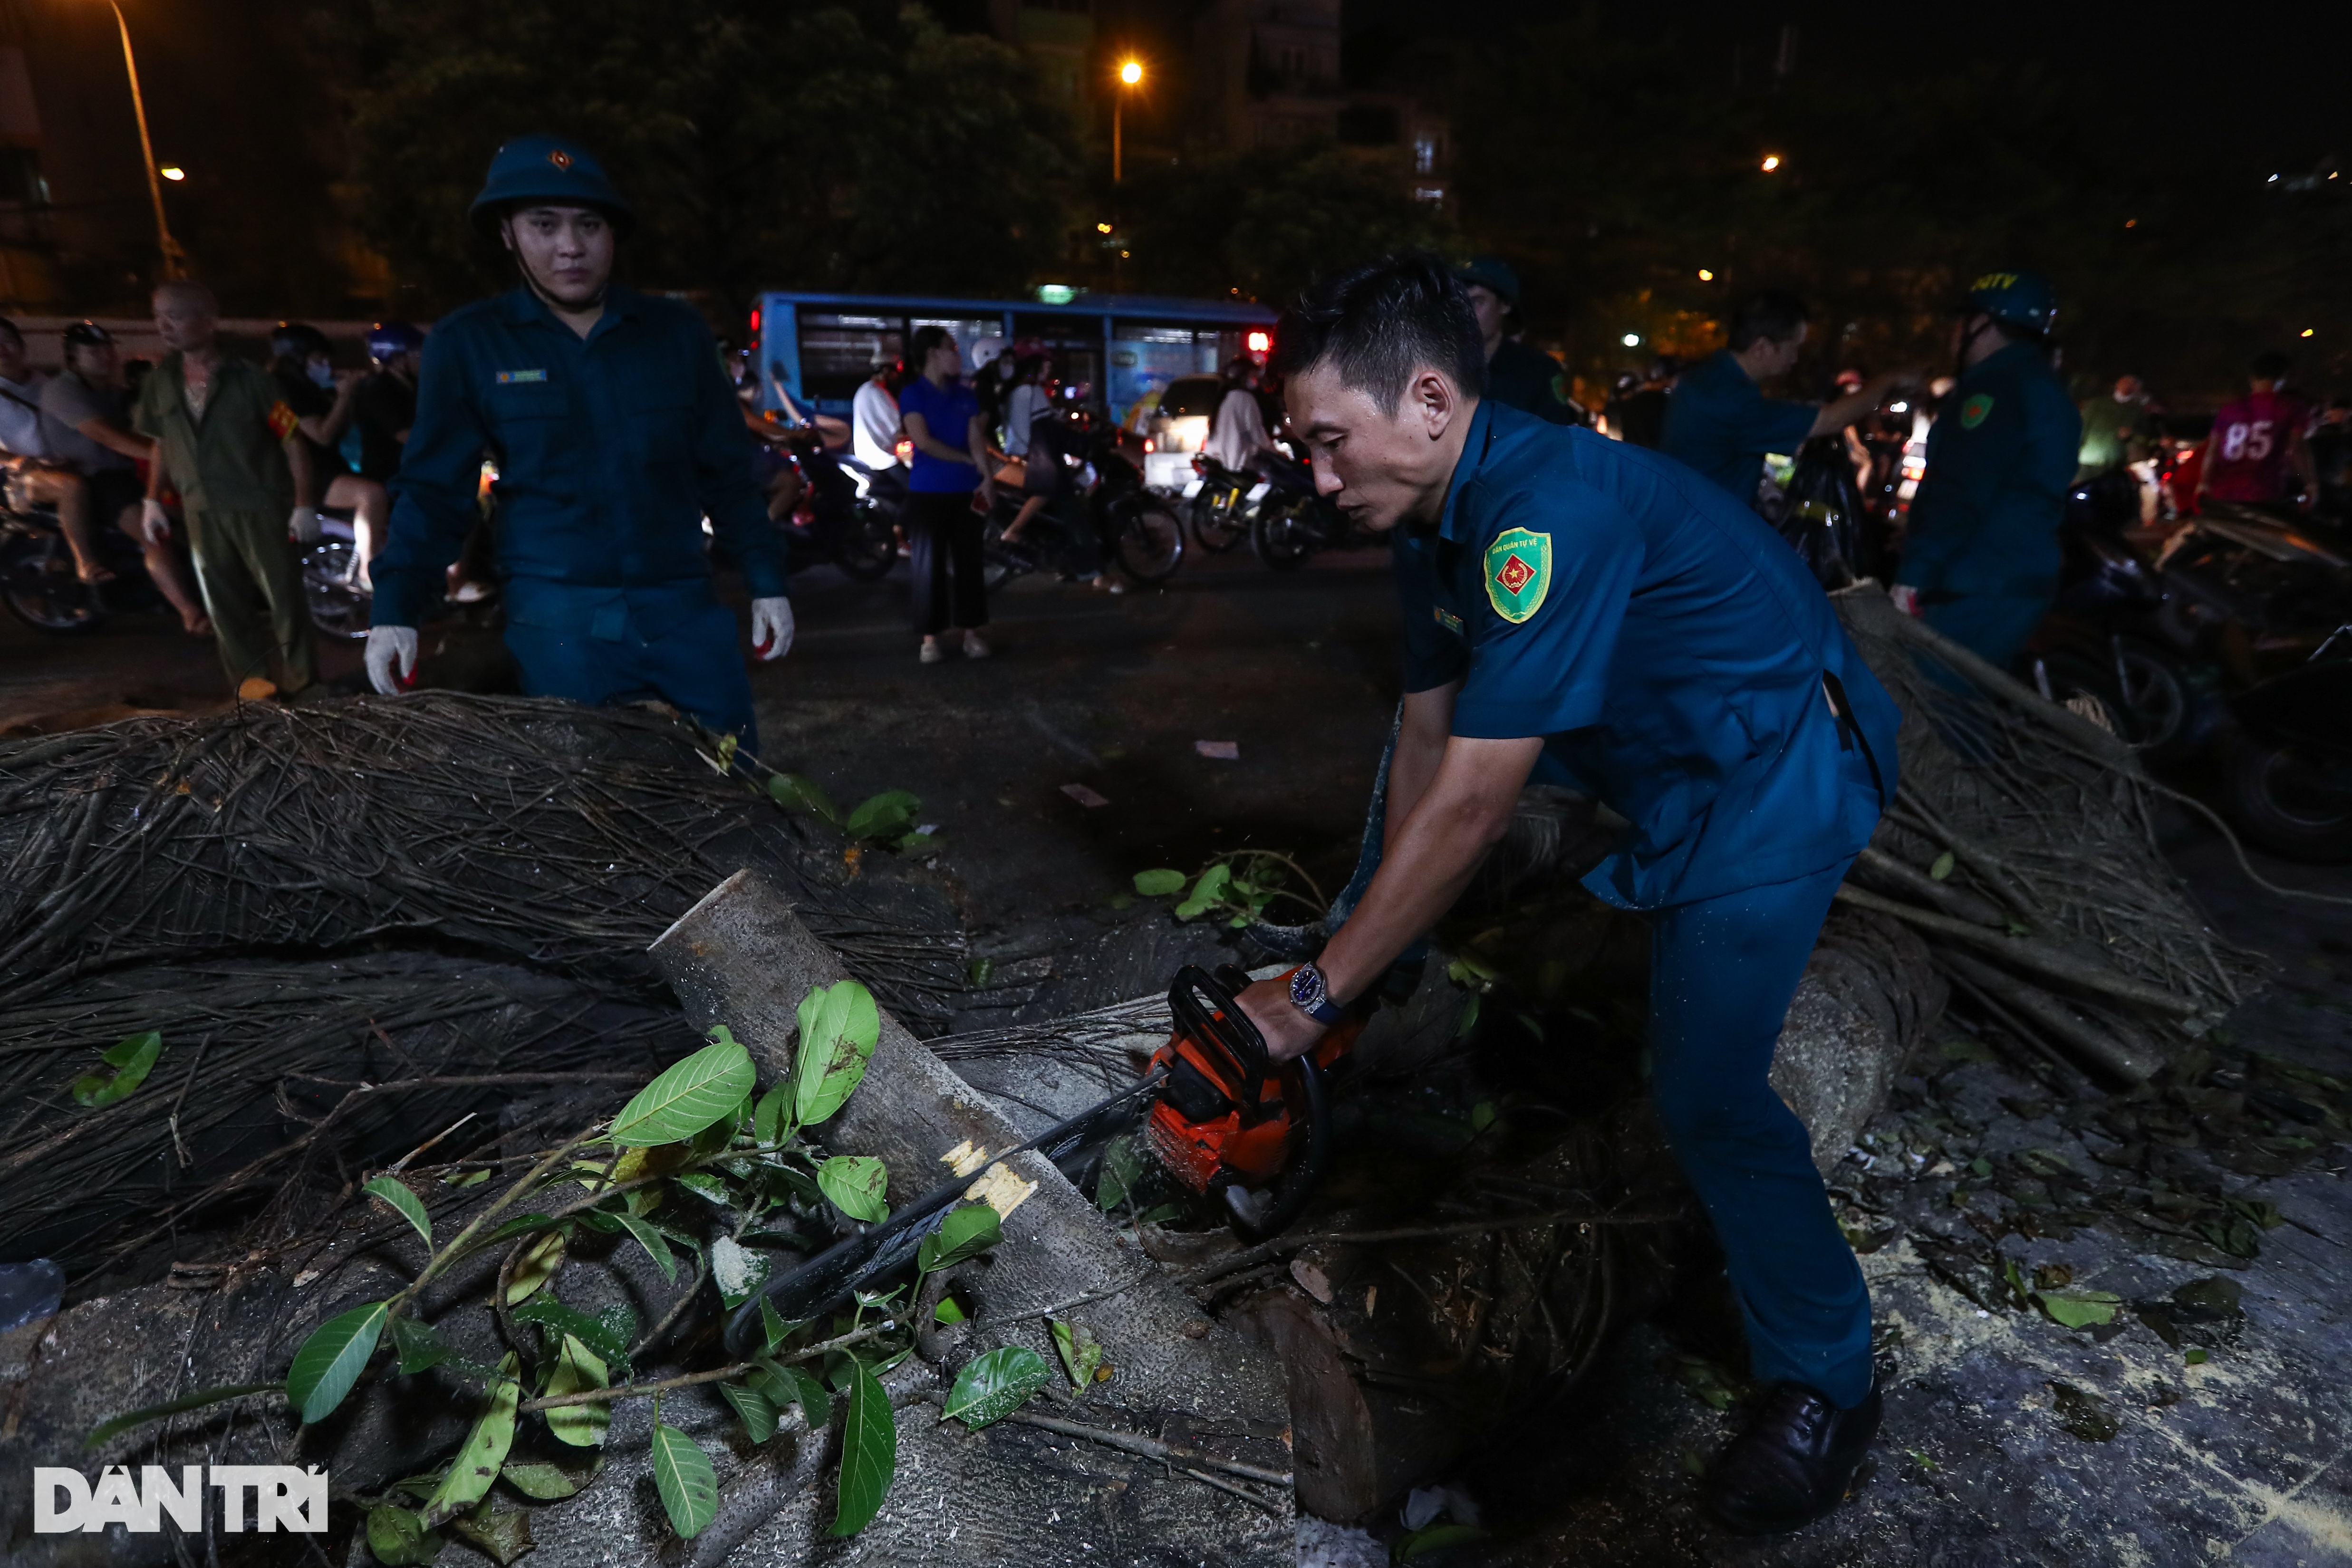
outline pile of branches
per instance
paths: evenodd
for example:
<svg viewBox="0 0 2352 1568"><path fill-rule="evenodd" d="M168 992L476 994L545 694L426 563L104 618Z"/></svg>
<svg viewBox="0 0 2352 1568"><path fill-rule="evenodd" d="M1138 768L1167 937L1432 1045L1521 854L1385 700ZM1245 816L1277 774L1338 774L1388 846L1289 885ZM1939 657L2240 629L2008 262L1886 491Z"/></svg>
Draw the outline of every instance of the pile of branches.
<svg viewBox="0 0 2352 1568"><path fill-rule="evenodd" d="M137 962L259 949L331 950L381 936L428 936L483 955L654 988L642 950L710 887L748 864L791 890L805 921L902 1017L941 1023L962 980L962 940L942 901L845 863L706 750L699 734L664 713L435 692L393 700L365 697L296 708L250 704L205 718L152 717L0 748L0 1007L17 1007L88 972Z"/></svg>
<svg viewBox="0 0 2352 1568"><path fill-rule="evenodd" d="M194 719L163 716L0 747L0 1172L14 1198L0 1224L0 1256L54 1255L78 1278L146 1279L187 1258L272 1244L313 1224L363 1164L391 1159L472 1112L461 1149L675 1056L693 1038L644 953L650 942L719 881L748 865L791 889L803 917L901 1017L942 1024L964 979L964 939L945 900L880 857L844 857L840 841L790 816L688 725L658 712L440 693L292 708L256 704ZM152 1030L163 1046L134 1092L77 1095L110 1046Z"/></svg>
<svg viewBox="0 0 2352 1568"><path fill-rule="evenodd" d="M1868 664L1902 707L1900 794L1838 896L1847 904L1898 918L1921 933L1961 1007L2028 1053L2041 1074L2142 1083L2240 1002L2266 974L2263 959L2217 937L2160 852L2153 826L2158 789L2090 698L2078 709L2049 701L1895 608L1874 585L1837 595L1840 612Z"/></svg>

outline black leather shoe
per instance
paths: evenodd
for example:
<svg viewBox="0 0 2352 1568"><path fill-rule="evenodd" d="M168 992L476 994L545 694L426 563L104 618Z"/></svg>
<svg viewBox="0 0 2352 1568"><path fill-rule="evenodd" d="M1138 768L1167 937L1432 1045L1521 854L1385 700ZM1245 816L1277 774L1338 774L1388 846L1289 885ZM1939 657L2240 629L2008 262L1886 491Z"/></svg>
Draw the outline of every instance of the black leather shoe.
<svg viewBox="0 0 2352 1568"><path fill-rule="evenodd" d="M1882 1403L1875 1386L1858 1406L1842 1411L1816 1390L1792 1382L1772 1386L1746 1428L1721 1452L1707 1477L1706 1501L1709 1511L1725 1527L1739 1533L1759 1534L1793 1531L1828 1513L1843 1500L1880 1422Z"/></svg>

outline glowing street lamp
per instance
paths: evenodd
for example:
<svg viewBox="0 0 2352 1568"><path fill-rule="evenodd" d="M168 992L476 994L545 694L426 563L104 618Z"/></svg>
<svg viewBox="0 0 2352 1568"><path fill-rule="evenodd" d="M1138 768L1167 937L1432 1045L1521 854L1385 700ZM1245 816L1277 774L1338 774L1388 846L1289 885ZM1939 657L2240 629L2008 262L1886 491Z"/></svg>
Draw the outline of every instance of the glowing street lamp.
<svg viewBox="0 0 2352 1568"><path fill-rule="evenodd" d="M1122 114L1126 93L1139 86L1144 77L1144 68L1139 61L1130 58L1121 63L1117 73L1118 80L1125 90L1114 97L1114 184L1120 183L1122 177Z"/></svg>
<svg viewBox="0 0 2352 1568"><path fill-rule="evenodd" d="M108 1L117 19L156 224L163 274L167 279L184 277L184 254L169 232L162 196L160 176L176 181L184 177L184 170L162 170L155 162L142 95L127 24L118 3Z"/></svg>
<svg viewBox="0 0 2352 1568"><path fill-rule="evenodd" d="M1642 340L1639 333L1628 332L1622 335L1622 341L1625 348L1634 348L1639 346Z"/></svg>
<svg viewBox="0 0 2352 1568"><path fill-rule="evenodd" d="M184 170L175 165L164 165L158 172L163 179L175 183L184 182L186 177Z"/></svg>
<svg viewBox="0 0 2352 1568"><path fill-rule="evenodd" d="M1703 282L1712 282L1715 277L1715 273L1710 269L1702 267L1697 270L1697 278Z"/></svg>
<svg viewBox="0 0 2352 1568"><path fill-rule="evenodd" d="M1762 159L1760 166L1763 172L1775 172L1781 165L1782 160L1779 154L1768 154Z"/></svg>

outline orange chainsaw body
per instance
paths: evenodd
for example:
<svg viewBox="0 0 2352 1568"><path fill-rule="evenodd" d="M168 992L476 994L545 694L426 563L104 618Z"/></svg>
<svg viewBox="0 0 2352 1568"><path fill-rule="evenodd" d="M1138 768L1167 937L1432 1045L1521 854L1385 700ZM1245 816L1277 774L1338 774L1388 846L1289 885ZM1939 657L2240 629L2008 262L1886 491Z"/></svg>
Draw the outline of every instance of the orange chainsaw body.
<svg viewBox="0 0 2352 1568"><path fill-rule="evenodd" d="M1155 1100L1145 1125L1145 1141L1157 1160L1188 1189L1203 1194L1228 1181L1254 1188L1276 1177L1292 1159L1306 1120L1298 1068L1286 1062L1271 1071L1255 1071L1234 1051L1213 1037L1224 1030L1189 1028L1180 1011L1177 1030L1152 1059L1151 1068L1167 1070L1170 1081ZM1344 1056L1362 1030L1362 1019L1352 1016L1336 1027L1308 1053L1318 1067L1328 1070ZM1213 1009L1207 1016L1215 1026L1229 1025L1223 1009Z"/></svg>

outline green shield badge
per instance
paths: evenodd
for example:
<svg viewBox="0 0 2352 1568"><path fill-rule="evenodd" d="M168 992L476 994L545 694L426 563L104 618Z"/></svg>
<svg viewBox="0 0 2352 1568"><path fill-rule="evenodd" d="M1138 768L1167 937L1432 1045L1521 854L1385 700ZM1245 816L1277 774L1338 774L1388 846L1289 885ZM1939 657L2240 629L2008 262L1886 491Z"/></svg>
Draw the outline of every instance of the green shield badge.
<svg viewBox="0 0 2352 1568"><path fill-rule="evenodd" d="M1961 422L1964 428L1972 430L1981 424L1990 413L1995 401L1991 394L1979 392L1967 400L1961 410Z"/></svg>
<svg viewBox="0 0 2352 1568"><path fill-rule="evenodd" d="M1552 575L1551 541L1549 535L1516 527L1501 533L1486 549L1484 559L1486 590L1490 604L1502 619L1513 624L1523 623L1540 609L1548 593Z"/></svg>

